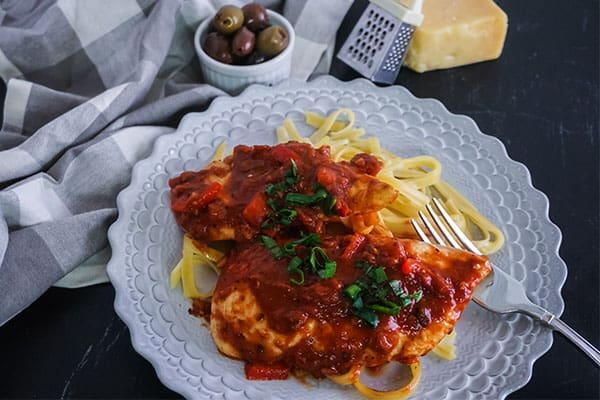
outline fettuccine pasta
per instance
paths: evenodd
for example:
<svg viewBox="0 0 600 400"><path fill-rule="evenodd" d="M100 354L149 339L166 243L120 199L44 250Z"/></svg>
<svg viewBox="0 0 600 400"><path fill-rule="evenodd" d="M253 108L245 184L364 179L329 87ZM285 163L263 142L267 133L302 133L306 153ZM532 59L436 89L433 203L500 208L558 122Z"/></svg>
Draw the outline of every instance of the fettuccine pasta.
<svg viewBox="0 0 600 400"><path fill-rule="evenodd" d="M433 197L441 199L453 219L485 255L498 251L504 243L504 236L496 226L478 212L474 206L454 188L442 180L442 165L436 158L425 155L403 158L382 148L377 137L367 136L365 130L355 126L355 115L351 110L342 108L325 117L312 112L305 112L305 123L316 130L308 136L301 136L292 120L286 119L276 132L278 142L283 143L290 141L309 143L316 147L329 145L333 161L349 161L358 153L367 153L383 161L383 167L377 175L379 180L392 186L400 195L388 206L364 221L349 221L356 232L377 234L399 237L416 237L415 233L410 223L430 202ZM185 234L183 242L182 258L170 274L170 283L173 288L181 282L184 296L188 298L207 300L211 298L219 273L219 261L225 256L222 252L195 241ZM339 385L353 385L361 394L370 399L397 400L405 399L417 388L421 373L419 361L409 365L412 376L410 382L400 389L386 392L377 391L360 382L361 369L354 369L343 375L327 377ZM453 330L431 352L444 360L453 360L456 356L455 342L456 334ZM218 146L212 161L221 161L225 155L226 142Z"/></svg>
<svg viewBox="0 0 600 400"><path fill-rule="evenodd" d="M441 179L443 165L432 156L419 156L408 158L402 158L382 148L377 137L363 137L366 133L364 129L354 127L355 115L350 109L340 109L325 117L309 111L305 115L305 122L316 129L308 138L315 147L330 145L333 161L351 160L356 154L365 152L379 158L385 165L376 177L395 188L400 194L393 204L379 212L382 222L392 235L399 237L414 237L415 233L409 221L417 216L435 196L441 199L453 218L484 255L499 251L504 242L504 235L496 226L478 212L473 205L451 186ZM294 124L289 118L277 130L278 142L286 142L290 140L307 141L298 132ZM345 115L347 120L343 121L339 118Z"/></svg>

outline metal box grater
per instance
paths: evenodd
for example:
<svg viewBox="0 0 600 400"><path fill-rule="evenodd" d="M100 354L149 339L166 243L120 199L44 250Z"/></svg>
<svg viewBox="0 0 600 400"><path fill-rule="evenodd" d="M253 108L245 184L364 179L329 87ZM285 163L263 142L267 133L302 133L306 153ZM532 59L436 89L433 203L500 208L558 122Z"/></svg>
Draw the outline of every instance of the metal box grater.
<svg viewBox="0 0 600 400"><path fill-rule="evenodd" d="M415 30L423 18L421 13L422 1L418 0L412 2L411 8L407 8L397 1L380 1L374 0L366 9L337 55L338 58L364 76L375 82L393 84L403 63L403 60Z"/></svg>

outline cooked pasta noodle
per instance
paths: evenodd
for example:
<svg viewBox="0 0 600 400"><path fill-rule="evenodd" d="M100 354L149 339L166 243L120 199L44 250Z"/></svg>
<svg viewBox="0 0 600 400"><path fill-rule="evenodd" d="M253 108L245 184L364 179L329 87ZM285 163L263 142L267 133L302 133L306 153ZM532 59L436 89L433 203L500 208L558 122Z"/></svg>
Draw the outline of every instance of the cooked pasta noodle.
<svg viewBox="0 0 600 400"><path fill-rule="evenodd" d="M421 376L420 362L418 361L409 365L411 373L411 380L404 386L402 388L390 391L381 391L368 387L360 381L361 369L353 369L342 375L332 376L328 376L329 379L340 385L353 385L361 394L370 399L393 400L401 400L410 396L417 388Z"/></svg>
<svg viewBox="0 0 600 400"><path fill-rule="evenodd" d="M436 158L425 155L407 158L402 158L382 148L377 137L365 137L365 129L354 127L355 115L350 109L342 108L325 117L312 112L305 112L305 122L316 130L309 136L302 137L291 119L286 119L276 131L277 138L280 143L295 141L309 143L316 147L329 145L333 161L350 161L356 154L365 153L375 156L383 162L383 167L376 177L397 190L399 194L393 203L373 216L355 221L350 216L345 222L350 222L355 230L365 233L371 232L388 236L415 237L415 233L409 221L424 209L434 196L441 199L454 220L484 254L489 254L501 249L505 238L498 228L478 212L472 204L451 186L442 180L442 165ZM170 274L170 283L173 288L181 281L184 296L189 298L206 299L211 298L219 271L218 262L225 254L193 240L186 234L183 241L182 258ZM370 399L395 400L405 399L417 388L421 373L419 361L410 365L412 376L410 382L401 389L385 392L372 389L360 382L360 369L354 369L343 375L327 377L340 385L352 385L362 394ZM456 335L454 330L431 351L442 359L451 360L455 358L456 352L454 343ZM222 160L225 154L226 142L218 146L212 161Z"/></svg>
<svg viewBox="0 0 600 400"><path fill-rule="evenodd" d="M456 336L456 331L454 331L447 335L442 340L436 347L432 349L432 352L439 357L446 360L453 360L456 356L456 349L454 344Z"/></svg>
<svg viewBox="0 0 600 400"><path fill-rule="evenodd" d="M317 129L308 137L314 146L330 145L333 161L349 161L357 154L366 152L380 159L384 165L377 178L393 187L399 192L398 198L388 207L380 212L384 227L397 237L416 236L409 219L416 217L419 211L424 210L433 196L439 197L450 212L451 216L481 251L485 254L490 254L499 250L505 241L501 231L486 218L479 213L473 205L451 186L441 179L443 165L432 156L419 156L408 158L402 158L382 148L377 137L363 137L365 133L364 129L354 127L355 116L351 109L342 108L325 117L312 112L305 112L305 123ZM290 119L286 119L282 127L278 129L278 142L303 139ZM344 114L348 120L339 120Z"/></svg>
<svg viewBox="0 0 600 400"><path fill-rule="evenodd" d="M328 378L334 382L341 385L351 385L358 380L361 372L360 368L355 368L342 375L329 375Z"/></svg>
<svg viewBox="0 0 600 400"><path fill-rule="evenodd" d="M385 392L376 390L369 387L360 382L360 379L355 380L352 384L359 392L369 399L392 400L401 400L406 398L412 394L416 389L420 380L421 373L420 362L419 361L409 364L412 376L411 380L403 387L399 389Z"/></svg>
<svg viewBox="0 0 600 400"><path fill-rule="evenodd" d="M224 141L218 145L212 159L211 158L211 162L215 161L219 161L222 160L226 149L227 143L228 142Z"/></svg>
<svg viewBox="0 0 600 400"><path fill-rule="evenodd" d="M188 298L203 299L207 299L211 297L216 283L216 279L220 272L217 266L217 262L223 257L223 254L216 250L205 246L198 246L194 242L188 235L184 235L182 253L182 258L170 274L170 284L173 289L180 282L182 283L183 295Z"/></svg>
<svg viewBox="0 0 600 400"><path fill-rule="evenodd" d="M410 158L402 158L386 150L382 149L376 137L361 138L365 133L364 129L354 128L355 115L350 109L340 109L325 117L312 112L305 113L305 122L317 130L309 137L315 147L330 145L333 161L349 161L357 154L365 152L379 158L384 164L377 178L393 187L399 192L398 198L387 208L379 212L380 223L374 232L401 237L414 237L415 233L409 221L423 211L434 195L441 198L453 219L484 254L490 254L500 249L505 241L501 231L477 211L473 205L451 186L441 179L443 165L432 156L418 156ZM457 356L454 343L456 335L454 331L442 340L432 351L438 357L451 361ZM366 397L376 399L403 399L411 392L378 392L365 386L356 379L355 387ZM284 122L285 130L278 137L279 143L297 139L299 133L291 120L287 119ZM348 374L332 380L342 384L349 384ZM347 122L339 121L338 117L345 114L348 118ZM418 376L413 379L415 387L418 382Z"/></svg>

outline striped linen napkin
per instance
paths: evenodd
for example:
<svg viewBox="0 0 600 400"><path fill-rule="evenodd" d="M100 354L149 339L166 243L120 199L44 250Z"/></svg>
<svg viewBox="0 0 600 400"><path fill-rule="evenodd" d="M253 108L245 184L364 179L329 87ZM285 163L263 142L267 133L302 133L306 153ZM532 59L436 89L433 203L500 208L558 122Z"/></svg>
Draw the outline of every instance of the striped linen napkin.
<svg viewBox="0 0 600 400"><path fill-rule="evenodd" d="M213 98L225 94L218 89L202 83L192 39L195 26L224 4L244 4L244 0L20 0L0 3L0 74L7 87L0 141L0 326L29 305L53 284L65 287L79 287L107 281L105 266L110 255L105 232L116 217L115 195L129 183L132 165L150 153L154 140L161 135L173 132L179 118L186 112L203 110ZM297 38L292 76L305 80L316 71L328 72L336 31L352 0L291 0L286 3L272 0L261 3L283 11L295 26Z"/></svg>

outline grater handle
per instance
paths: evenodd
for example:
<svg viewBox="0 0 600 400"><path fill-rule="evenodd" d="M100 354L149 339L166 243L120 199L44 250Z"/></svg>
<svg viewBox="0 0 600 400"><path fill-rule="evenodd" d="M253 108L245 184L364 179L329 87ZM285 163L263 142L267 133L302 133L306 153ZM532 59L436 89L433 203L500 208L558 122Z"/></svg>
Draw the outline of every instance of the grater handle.
<svg viewBox="0 0 600 400"><path fill-rule="evenodd" d="M392 0L397 3L401 6L411 10L412 11L420 13L422 11L423 1L424 0Z"/></svg>
<svg viewBox="0 0 600 400"><path fill-rule="evenodd" d="M415 12L422 13L423 1L424 0L412 0L411 3L410 7L411 11ZM395 1L399 1L401 0L397 0Z"/></svg>
<svg viewBox="0 0 600 400"><path fill-rule="evenodd" d="M399 0L370 0L372 3L377 5L382 8L401 21L416 27L420 26L423 20L422 8L423 0L410 0L410 9Z"/></svg>

